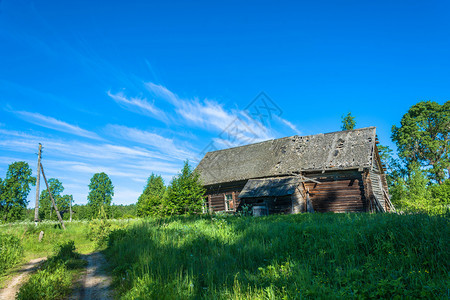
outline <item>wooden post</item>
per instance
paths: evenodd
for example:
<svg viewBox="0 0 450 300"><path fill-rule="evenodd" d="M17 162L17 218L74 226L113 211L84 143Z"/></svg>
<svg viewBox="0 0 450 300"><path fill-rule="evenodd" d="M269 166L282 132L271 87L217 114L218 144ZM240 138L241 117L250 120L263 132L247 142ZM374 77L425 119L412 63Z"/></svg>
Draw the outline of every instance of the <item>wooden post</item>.
<svg viewBox="0 0 450 300"><path fill-rule="evenodd" d="M39 142L38 159L37 172L36 191L35 213L34 222L35 220L35 224L37 227L37 223L39 220L39 207L40 187L40 170L42 145Z"/></svg>
<svg viewBox="0 0 450 300"><path fill-rule="evenodd" d="M315 212L314 211L314 209L311 201L310 198L309 188L308 187L306 194L306 212L311 213Z"/></svg>
<svg viewBox="0 0 450 300"><path fill-rule="evenodd" d="M71 223L72 219L72 207L73 197L71 194L70 199L70 218L69 220Z"/></svg>
<svg viewBox="0 0 450 300"><path fill-rule="evenodd" d="M213 212L212 204L211 199L211 195L208 195L208 201L209 209L209 213L212 214Z"/></svg>
<svg viewBox="0 0 450 300"><path fill-rule="evenodd" d="M62 227L64 230L66 229L64 223L58 210L55 202L53 197L52 196L51 191L49 187L48 183L45 176L44 170L42 164L40 164L42 173L47 189L48 192L57 216L60 222Z"/></svg>

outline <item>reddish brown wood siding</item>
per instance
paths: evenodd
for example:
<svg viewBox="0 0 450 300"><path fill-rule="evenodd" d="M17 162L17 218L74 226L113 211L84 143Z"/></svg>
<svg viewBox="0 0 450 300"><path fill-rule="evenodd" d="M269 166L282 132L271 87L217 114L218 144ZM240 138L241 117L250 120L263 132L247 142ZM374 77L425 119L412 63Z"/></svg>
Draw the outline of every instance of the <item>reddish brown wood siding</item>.
<svg viewBox="0 0 450 300"><path fill-rule="evenodd" d="M361 173L357 172L333 172L335 173L323 174L311 174L306 176L313 178L321 182L320 184L314 183L305 183L305 187L309 189L311 202L315 211L320 212L363 212L368 210L367 204L365 200L363 183Z"/></svg>
<svg viewBox="0 0 450 300"><path fill-rule="evenodd" d="M312 183L305 183L305 187L309 189L311 202L315 211L320 212L363 212L369 210L368 204L364 195L364 187L361 173L356 171L342 171L340 172L333 172L309 174L304 175L308 177L320 181L320 184ZM235 194L235 210L239 210L240 202L238 196L245 185L246 181L241 181L207 187L207 194L210 200L210 204L213 211L225 211L225 194ZM251 204L261 203L265 200L268 200L269 213L289 213L291 209L291 196L287 196L276 199L260 199L254 203L246 203Z"/></svg>
<svg viewBox="0 0 450 300"><path fill-rule="evenodd" d="M206 195L210 196L210 209L215 212L221 211L225 211L225 194L229 194L233 195L234 205L234 211L236 211L240 204L239 198L237 197L242 189L244 188L246 181L240 181L238 182L226 183L219 185L211 186L207 187Z"/></svg>

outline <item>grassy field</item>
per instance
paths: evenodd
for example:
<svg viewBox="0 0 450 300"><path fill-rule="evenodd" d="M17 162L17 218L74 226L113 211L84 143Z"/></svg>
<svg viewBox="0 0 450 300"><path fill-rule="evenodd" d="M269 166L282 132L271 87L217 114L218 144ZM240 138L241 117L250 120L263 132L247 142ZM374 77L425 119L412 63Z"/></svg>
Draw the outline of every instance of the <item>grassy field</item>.
<svg viewBox="0 0 450 300"><path fill-rule="evenodd" d="M0 225L0 246L5 245L0 250L0 262L2 265L0 268L0 289L15 272L21 263L27 262L34 258L55 256L55 252L59 251L58 245L66 244L73 240L76 253L81 254L87 254L97 250L102 250L105 246L97 241L96 236L105 237L108 231L113 229L127 226L134 221L122 220L110 220L106 223L95 221L91 222L85 221L79 221L65 222L66 230L62 230L58 222L48 221L42 222L36 227L34 222L22 222ZM44 236L41 242L38 241L40 231L44 231ZM64 272L67 274L72 275L73 272ZM80 271L80 268L71 268Z"/></svg>
<svg viewBox="0 0 450 300"><path fill-rule="evenodd" d="M420 215L364 214L303 214L254 218L218 215L214 216L179 217L126 221L95 221L90 223L81 221L66 223L67 230L63 231L56 222L43 223L36 227L31 223L19 223L0 226L0 233L3 245L9 245L9 273L13 264L44 256L50 257L50 261L21 289L21 297L26 300L39 287L42 295L50 295L52 291L56 298L67 294L75 278L84 267L76 253L86 254L99 249L104 249L115 279L114 287L122 299L291 299L314 298L392 298L396 296L420 298L448 298L450 282L448 273L450 257L448 247L450 240L449 219L445 217ZM40 230L45 232L42 242L37 242ZM0 286L8 277L8 272L0 278Z"/></svg>
<svg viewBox="0 0 450 300"><path fill-rule="evenodd" d="M23 261L29 261L30 259L52 255L56 245L71 241L75 242L76 251L81 254L86 254L98 249L98 244L92 240L92 235L102 234L98 232L89 235L93 228L92 223L100 223L95 221L79 221L65 222L66 230L62 230L58 221L46 221L41 223L36 227L34 222L22 222L0 225L0 234L5 234L18 238L23 246L24 252ZM113 228L128 226L131 223L136 222L133 220L110 220L106 223ZM38 241L40 231L44 231L44 236L41 242Z"/></svg>
<svg viewBox="0 0 450 300"><path fill-rule="evenodd" d="M448 273L450 260L448 247L450 243L449 218L423 215L359 214L302 214L298 215L259 217L181 217L141 221L126 229L116 230L110 237L106 251L115 279L115 287L123 299L290 299L313 298L391 298L396 296L426 298L448 298L450 283Z"/></svg>
<svg viewBox="0 0 450 300"><path fill-rule="evenodd" d="M63 299L71 295L73 284L82 270L86 267L87 263L85 260L81 259L79 254L75 250L75 246L73 240L65 243L60 244L55 247L55 253L47 259L36 273L32 274L28 280L20 289L16 297L19 300L42 300Z"/></svg>

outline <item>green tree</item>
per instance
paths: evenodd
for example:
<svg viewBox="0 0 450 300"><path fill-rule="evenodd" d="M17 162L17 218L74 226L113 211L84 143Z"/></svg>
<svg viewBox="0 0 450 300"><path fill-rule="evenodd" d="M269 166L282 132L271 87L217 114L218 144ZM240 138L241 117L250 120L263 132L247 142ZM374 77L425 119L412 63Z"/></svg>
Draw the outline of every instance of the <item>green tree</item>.
<svg viewBox="0 0 450 300"><path fill-rule="evenodd" d="M60 212L63 219L66 220L70 219L70 202L73 202L73 196L71 195L63 195L62 198L61 196L57 205L58 209Z"/></svg>
<svg viewBox="0 0 450 300"><path fill-rule="evenodd" d="M437 213L444 213L449 211L450 209L450 179L446 179L443 184L434 184L430 187L431 195L435 202L435 206L434 209L435 209Z"/></svg>
<svg viewBox="0 0 450 300"><path fill-rule="evenodd" d="M72 209L73 211L73 219L76 220L83 220L90 219L91 217L90 210L88 206L86 205L73 205Z"/></svg>
<svg viewBox="0 0 450 300"><path fill-rule="evenodd" d="M347 115L343 115L341 118L342 121L341 130L345 131L346 130L352 130L354 129L356 124L355 117L352 116L350 111Z"/></svg>
<svg viewBox="0 0 450 300"><path fill-rule="evenodd" d="M112 210L112 217L115 219L125 219L136 218L137 216L137 208L136 204L131 204L129 205L113 205L111 206Z"/></svg>
<svg viewBox="0 0 450 300"><path fill-rule="evenodd" d="M412 106L402 118L400 122L400 127L392 126L392 138L398 148L399 157L405 160L407 166L416 161L420 166L427 169L430 175L430 179L434 180L441 184L443 183L445 176L445 172L450 172L450 100L443 105L430 101L422 101Z"/></svg>
<svg viewBox="0 0 450 300"><path fill-rule="evenodd" d="M40 196L39 205L39 218L42 220L50 220L52 219L56 221L57 217L53 207L48 190L46 189L41 192ZM64 208L61 207L61 194L64 190L62 182L54 178L50 178L48 181L49 186L52 196L55 201L57 206L60 211Z"/></svg>
<svg viewBox="0 0 450 300"><path fill-rule="evenodd" d="M109 218L111 216L110 207L112 199L114 195L114 187L111 180L106 173L102 172L94 174L90 181L89 188L88 200L88 204L90 211L91 218L95 218L99 217L99 214L102 207Z"/></svg>
<svg viewBox="0 0 450 300"><path fill-rule="evenodd" d="M183 168L179 174L175 177L173 179L170 186L168 187L167 194L165 201L165 212L170 215L175 214L189 214L201 212L204 199L205 190L202 185L199 178L199 173L192 169L188 161L186 161Z"/></svg>
<svg viewBox="0 0 450 300"><path fill-rule="evenodd" d="M159 215L161 213L164 193L166 192L166 188L164 184L164 181L160 175L156 175L152 173L148 180L143 192L138 199L137 207L139 216Z"/></svg>
<svg viewBox="0 0 450 300"><path fill-rule="evenodd" d="M21 219L24 217L28 203L27 197L31 189L31 185L35 185L36 178L32 176L32 170L26 162L21 161L10 164L4 180L0 180L0 215L3 221L12 221Z"/></svg>

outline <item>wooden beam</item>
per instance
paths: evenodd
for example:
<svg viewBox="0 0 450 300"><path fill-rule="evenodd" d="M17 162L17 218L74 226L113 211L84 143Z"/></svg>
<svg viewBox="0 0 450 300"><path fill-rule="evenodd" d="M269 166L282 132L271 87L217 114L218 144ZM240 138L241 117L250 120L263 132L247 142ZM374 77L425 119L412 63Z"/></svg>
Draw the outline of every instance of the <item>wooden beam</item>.
<svg viewBox="0 0 450 300"><path fill-rule="evenodd" d="M309 181L319 184L322 182L309 178L302 175L299 176L303 177L301 178L305 180L305 182Z"/></svg>
<svg viewBox="0 0 450 300"><path fill-rule="evenodd" d="M37 175L36 188L36 195L35 210L35 214L34 219L36 226L39 219L39 207L40 187L40 172L41 158L42 146L39 142L38 157Z"/></svg>
<svg viewBox="0 0 450 300"><path fill-rule="evenodd" d="M54 208L57 216L60 222L62 227L64 230L66 229L63 221L55 202L50 189L47 181L45 175L44 170L42 164L40 164L41 169L42 173L47 189L48 192Z"/></svg>

